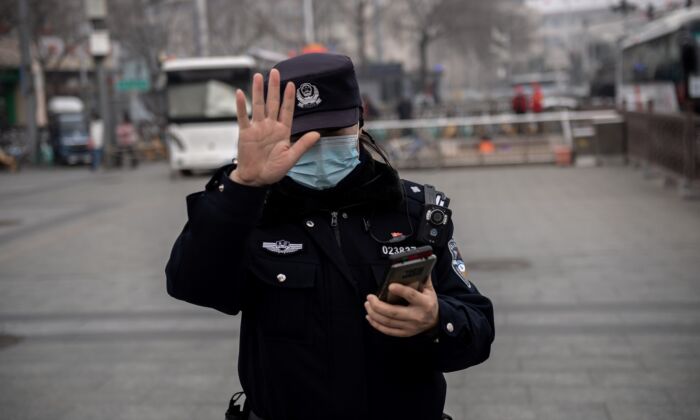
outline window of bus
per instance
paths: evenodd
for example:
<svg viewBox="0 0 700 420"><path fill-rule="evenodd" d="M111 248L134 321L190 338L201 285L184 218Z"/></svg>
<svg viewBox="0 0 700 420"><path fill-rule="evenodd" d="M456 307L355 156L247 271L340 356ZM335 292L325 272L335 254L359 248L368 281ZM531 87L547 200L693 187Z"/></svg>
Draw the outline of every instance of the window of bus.
<svg viewBox="0 0 700 420"><path fill-rule="evenodd" d="M250 69L209 69L205 70L186 70L167 73L167 94L168 116L171 121L199 121L222 120L236 120L236 109L235 93L240 87L249 98L250 82L252 75ZM251 109L250 104L247 109Z"/></svg>
<svg viewBox="0 0 700 420"><path fill-rule="evenodd" d="M623 54L623 83L676 82L682 80L681 52L678 41L678 33L673 33L668 35L635 45L625 50Z"/></svg>

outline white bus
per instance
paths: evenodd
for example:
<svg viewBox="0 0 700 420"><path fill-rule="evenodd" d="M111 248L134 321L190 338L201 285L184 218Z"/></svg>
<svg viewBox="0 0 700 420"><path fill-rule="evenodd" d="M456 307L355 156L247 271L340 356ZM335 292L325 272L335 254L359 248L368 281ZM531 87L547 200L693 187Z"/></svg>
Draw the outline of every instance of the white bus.
<svg viewBox="0 0 700 420"><path fill-rule="evenodd" d="M684 104L691 104L697 113L700 102L700 71L698 59L698 48L700 44L700 8L678 10L645 25L633 35L627 37L622 44L622 54L617 83L617 105L629 111L651 111L665 113L675 113L680 111Z"/></svg>
<svg viewBox="0 0 700 420"><path fill-rule="evenodd" d="M232 56L228 57L183 58L167 60L163 65L167 111L168 137L171 169L187 175L194 171L214 169L231 162L237 152L238 128L236 114L235 91L240 87L249 99L252 77L256 69L256 61L250 56Z"/></svg>

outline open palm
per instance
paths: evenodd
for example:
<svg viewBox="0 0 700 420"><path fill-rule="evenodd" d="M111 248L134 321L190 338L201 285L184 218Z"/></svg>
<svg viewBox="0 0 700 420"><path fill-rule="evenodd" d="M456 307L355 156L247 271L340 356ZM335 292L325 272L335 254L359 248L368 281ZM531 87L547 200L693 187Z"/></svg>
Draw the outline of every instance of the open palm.
<svg viewBox="0 0 700 420"><path fill-rule="evenodd" d="M261 74L255 73L253 80L252 103L252 119L248 118L245 95L240 89L236 92L237 110L239 129L238 154L238 166L230 175L234 181L245 185L260 186L272 184L281 180L300 158L321 136L316 132L308 132L293 144L290 140L291 128L294 111L294 99L295 85L289 81L285 87L282 104L280 106L280 75L278 70L274 69L270 72L267 100L264 99L263 78Z"/></svg>

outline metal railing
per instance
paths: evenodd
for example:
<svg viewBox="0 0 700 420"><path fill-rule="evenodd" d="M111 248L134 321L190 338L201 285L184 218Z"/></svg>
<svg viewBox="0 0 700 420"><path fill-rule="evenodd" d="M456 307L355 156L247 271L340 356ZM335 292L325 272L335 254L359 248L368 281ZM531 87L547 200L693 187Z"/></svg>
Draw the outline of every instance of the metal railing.
<svg viewBox="0 0 700 420"><path fill-rule="evenodd" d="M693 114L661 114L630 112L625 112L628 151L630 158L648 165L652 165L679 176L688 181L700 181L700 130L700 117Z"/></svg>
<svg viewBox="0 0 700 420"><path fill-rule="evenodd" d="M557 148L573 148L574 140L583 133L589 135L595 131L594 125L604 123L622 123L617 111L601 111L566 111L535 114L508 114L467 117L374 121L367 122L366 128L388 153L393 163L400 168L424 168L481 165L529 163L547 163L555 161Z"/></svg>

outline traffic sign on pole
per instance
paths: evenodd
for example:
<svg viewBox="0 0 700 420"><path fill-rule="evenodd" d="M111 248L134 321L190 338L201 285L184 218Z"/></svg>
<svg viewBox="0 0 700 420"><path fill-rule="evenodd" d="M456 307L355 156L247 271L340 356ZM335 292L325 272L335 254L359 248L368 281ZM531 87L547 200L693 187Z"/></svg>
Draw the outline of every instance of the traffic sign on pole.
<svg viewBox="0 0 700 420"><path fill-rule="evenodd" d="M116 90L122 92L134 91L143 92L150 90L150 85L149 80L145 79L123 79L116 82Z"/></svg>

